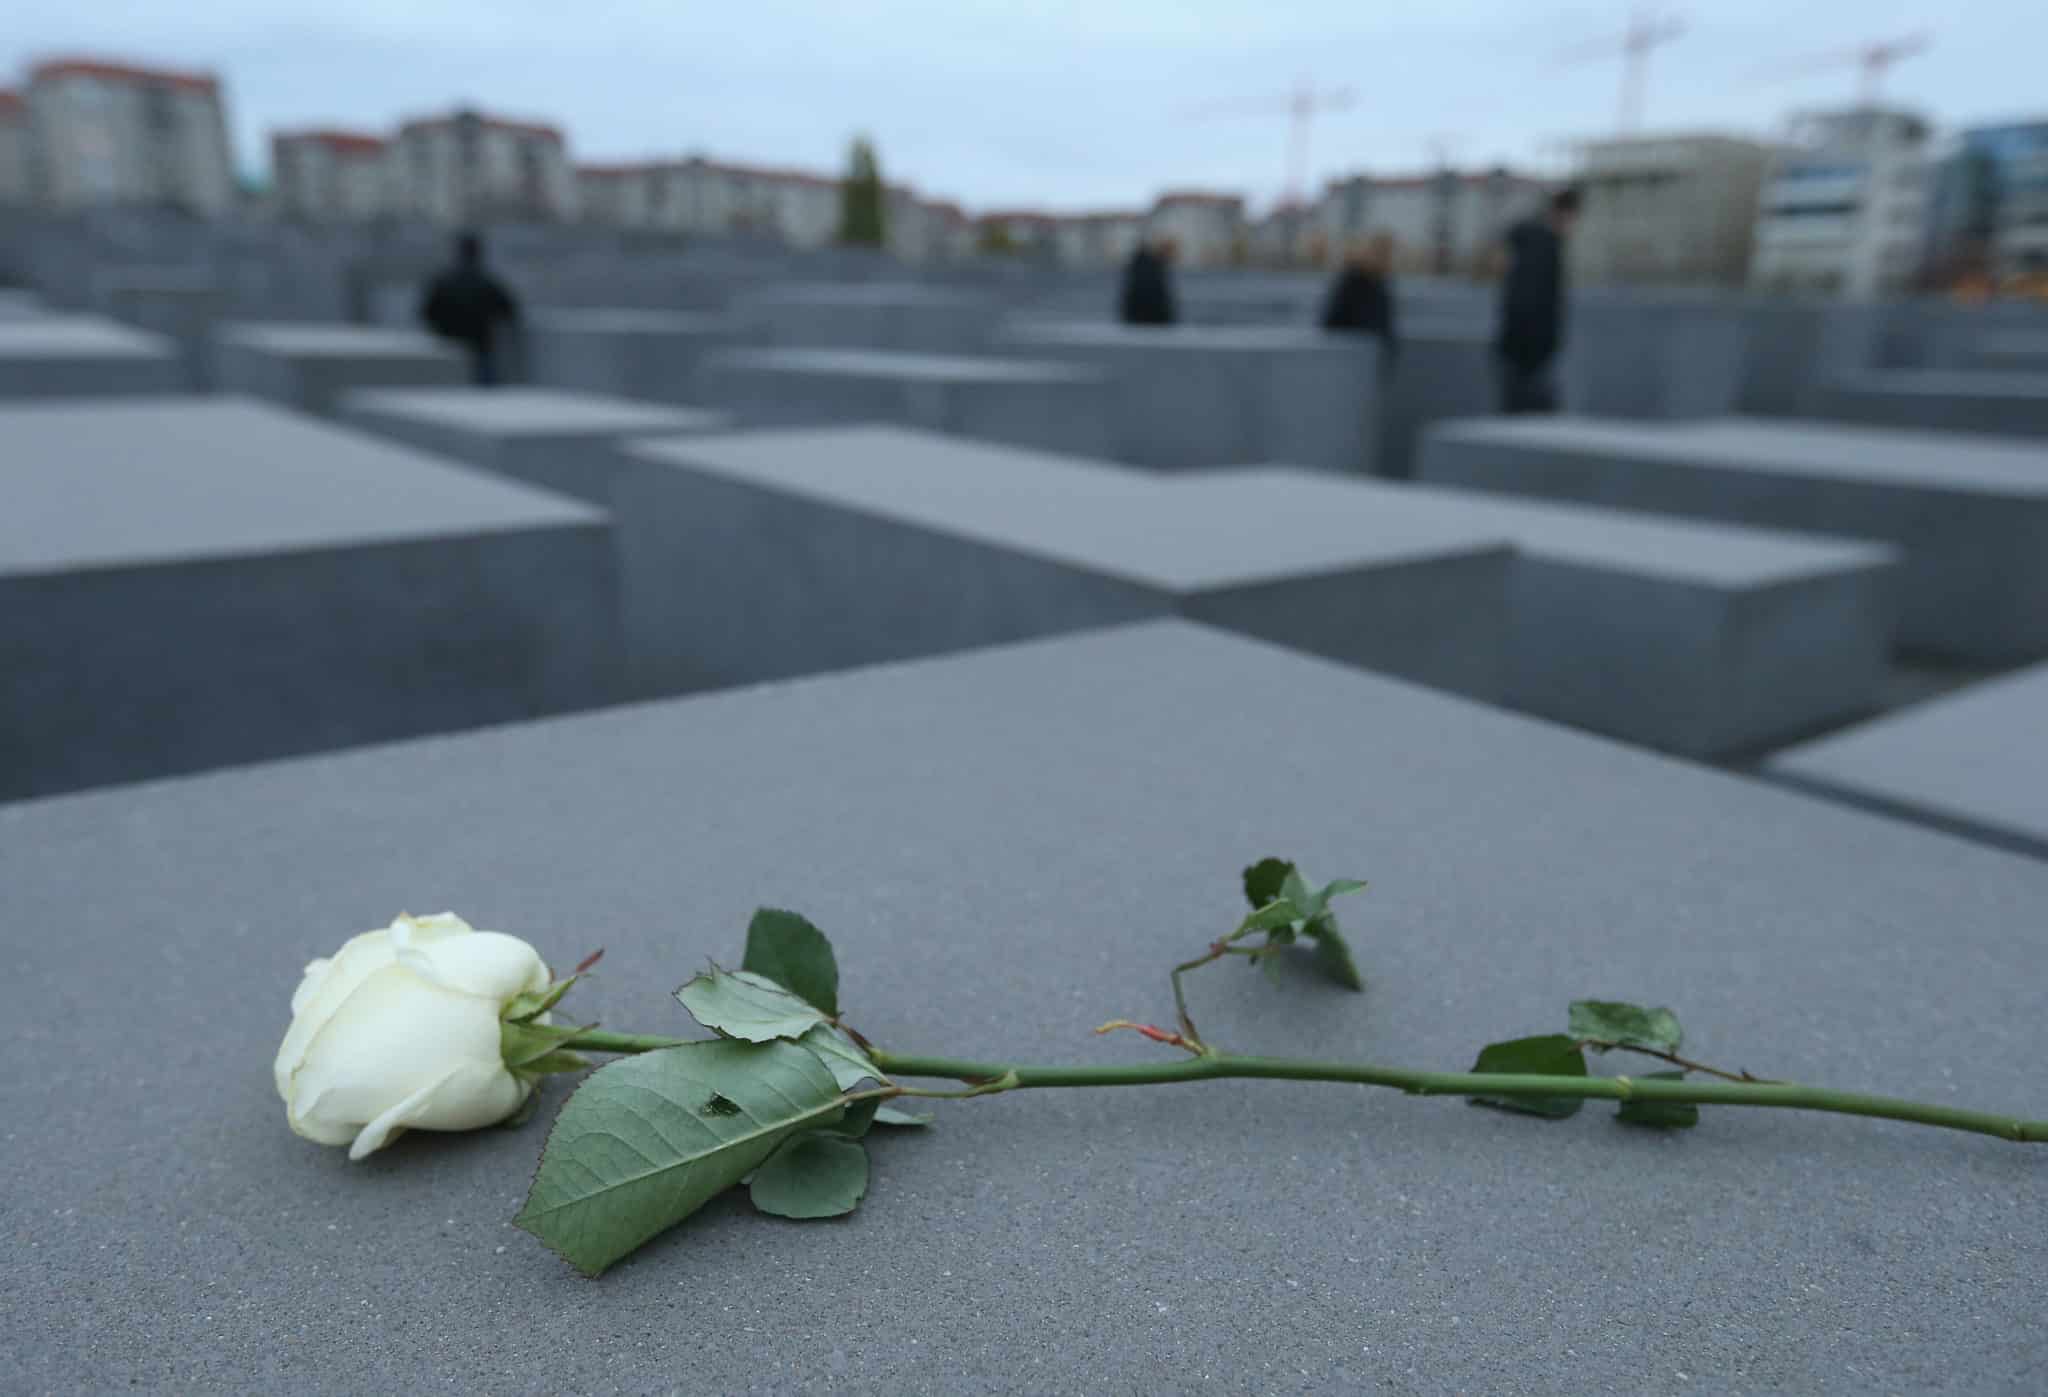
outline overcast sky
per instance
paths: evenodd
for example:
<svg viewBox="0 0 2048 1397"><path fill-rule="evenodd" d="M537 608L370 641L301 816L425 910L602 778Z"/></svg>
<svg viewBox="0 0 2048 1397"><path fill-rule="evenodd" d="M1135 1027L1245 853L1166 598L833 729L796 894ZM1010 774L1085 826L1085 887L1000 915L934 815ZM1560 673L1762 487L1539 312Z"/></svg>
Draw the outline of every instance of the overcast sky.
<svg viewBox="0 0 2048 1397"><path fill-rule="evenodd" d="M264 133L279 125L334 124L374 128L461 102L563 125L576 160L618 160L701 152L732 160L837 170L854 131L873 133L888 176L975 208L1137 205L1163 186L1221 187L1270 201L1284 184L1287 125L1281 100L1299 82L1355 90L1355 104L1316 119L1309 160L1313 184L1341 171L1418 169L1441 140L1457 162L1556 166L1564 141L1605 133L1617 120L1620 56L1567 62L1564 51L1620 35L1630 13L1628 0L1060 0L1002 4L979 0L749 0L745 5L643 0L4 0L0 66L13 71L60 52L209 68L225 76L239 162L254 174L267 162ZM1691 0L1686 34L1651 58L1646 127L1770 132L1790 108L1844 102L1857 90L1852 46L1929 29L1934 47L1891 71L1885 96L1921 108L1945 126L2048 113L2048 4L2041 0ZM1272 98L1270 112L1234 110Z"/></svg>

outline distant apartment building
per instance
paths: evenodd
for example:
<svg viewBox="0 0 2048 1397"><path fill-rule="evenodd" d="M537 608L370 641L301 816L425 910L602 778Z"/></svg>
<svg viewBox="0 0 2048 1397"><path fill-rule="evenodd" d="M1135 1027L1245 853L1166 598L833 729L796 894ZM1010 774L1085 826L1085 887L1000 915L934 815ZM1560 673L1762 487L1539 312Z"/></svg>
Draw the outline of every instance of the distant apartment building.
<svg viewBox="0 0 2048 1397"><path fill-rule="evenodd" d="M900 186L889 189L885 246L891 254L908 263L928 263L957 260L972 253L972 224L960 206L949 202L926 200L907 187Z"/></svg>
<svg viewBox="0 0 2048 1397"><path fill-rule="evenodd" d="M1308 218L1306 254L1314 261L1319 251L1333 257L1355 240L1383 235L1392 241L1395 271L1411 274L1454 275L1486 271L1509 226L1539 207L1550 186L1535 177L1499 167L1482 171L1440 170L1421 174L1384 176L1361 174L1332 181Z"/></svg>
<svg viewBox="0 0 2048 1397"><path fill-rule="evenodd" d="M1147 215L1139 210L1082 212L1057 216L1053 230L1055 254L1062 264L1084 267L1122 264L1146 237Z"/></svg>
<svg viewBox="0 0 2048 1397"><path fill-rule="evenodd" d="M323 128L275 132L271 138L271 204L276 217L309 222L364 222L384 217L393 211L393 181L389 145L383 138L366 133Z"/></svg>
<svg viewBox="0 0 2048 1397"><path fill-rule="evenodd" d="M755 234L779 239L795 247L818 247L836 239L840 216L840 182L837 178L800 171L749 166L693 157L659 166L651 199L652 226L674 231L719 234Z"/></svg>
<svg viewBox="0 0 2048 1397"><path fill-rule="evenodd" d="M1248 230L1246 226L1244 200L1239 196L1205 191L1177 190L1160 195L1147 220L1148 236L1171 240L1176 246L1180 263L1190 266L1213 266L1242 261L1247 252Z"/></svg>
<svg viewBox="0 0 2048 1397"><path fill-rule="evenodd" d="M1920 272L1924 249L1929 175L1927 122L1909 112L1868 107L1806 115L1793 122L1789 146L1778 154L1766 179L1756 229L1750 281L1764 290L1837 294L1861 300L1905 290Z"/></svg>
<svg viewBox="0 0 2048 1397"><path fill-rule="evenodd" d="M1585 284L1741 285L1748 277L1764 178L1776 152L1764 143L1729 136L1673 134L1615 138L1583 144L1576 179L1582 194L1581 213L1569 245L1573 278Z"/></svg>
<svg viewBox="0 0 2048 1397"><path fill-rule="evenodd" d="M1043 261L1054 261L1059 257L1060 217L1039 209L987 210L974 220L974 246L978 253L1011 255Z"/></svg>
<svg viewBox="0 0 2048 1397"><path fill-rule="evenodd" d="M0 89L0 207L16 207L29 204L33 197L33 189L29 126L26 102L20 93L10 89Z"/></svg>
<svg viewBox="0 0 2048 1397"><path fill-rule="evenodd" d="M610 228L643 230L656 227L657 198L662 189L662 166L652 163L627 163L619 164L583 165L575 167L578 217L583 222Z"/></svg>
<svg viewBox="0 0 2048 1397"><path fill-rule="evenodd" d="M1946 285L1964 277L1979 277L1994 282L2023 277L2032 281L2048 275L2048 119L1965 129L1943 154L1933 175L1926 259L1935 280Z"/></svg>
<svg viewBox="0 0 2048 1397"><path fill-rule="evenodd" d="M446 115L409 121L400 128L389 153L394 211L448 226L487 220L562 221L574 217L577 191L562 132L551 125L508 120L465 109Z"/></svg>
<svg viewBox="0 0 2048 1397"><path fill-rule="evenodd" d="M221 216L235 207L237 189L219 80L212 75L154 69L94 59L64 58L42 62L31 70L26 95L32 175L38 203L60 210L109 205L173 207L208 216Z"/></svg>

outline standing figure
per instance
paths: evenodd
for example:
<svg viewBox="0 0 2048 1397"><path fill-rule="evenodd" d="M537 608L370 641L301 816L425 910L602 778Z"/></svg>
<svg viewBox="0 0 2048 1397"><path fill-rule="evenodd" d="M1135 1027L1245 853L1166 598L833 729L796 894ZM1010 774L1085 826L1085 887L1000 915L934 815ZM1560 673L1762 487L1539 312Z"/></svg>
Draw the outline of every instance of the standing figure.
<svg viewBox="0 0 2048 1397"><path fill-rule="evenodd" d="M1393 246L1391 236L1383 232L1352 244L1326 301L1321 323L1325 330L1370 334L1379 337L1379 366L1383 375L1392 369L1398 350L1395 304L1389 281Z"/></svg>
<svg viewBox="0 0 2048 1397"><path fill-rule="evenodd" d="M1126 265L1120 303L1120 317L1125 324L1165 326L1175 323L1176 315L1170 267L1175 247L1170 240L1161 239L1139 244Z"/></svg>
<svg viewBox="0 0 2048 1397"><path fill-rule="evenodd" d="M1507 414L1556 412L1558 403L1552 365L1564 339L1565 298L1564 241L1576 220L1580 201L1577 189L1566 188L1553 195L1544 214L1516 223L1507 236L1508 267L1503 281L1495 355L1499 362L1501 410Z"/></svg>
<svg viewBox="0 0 2048 1397"><path fill-rule="evenodd" d="M466 232L457 239L455 264L436 275L423 293L418 317L434 334L460 344L470 356L473 382L481 386L494 385L502 376L500 357L506 333L518 325L518 306L508 290L483 267L481 238Z"/></svg>

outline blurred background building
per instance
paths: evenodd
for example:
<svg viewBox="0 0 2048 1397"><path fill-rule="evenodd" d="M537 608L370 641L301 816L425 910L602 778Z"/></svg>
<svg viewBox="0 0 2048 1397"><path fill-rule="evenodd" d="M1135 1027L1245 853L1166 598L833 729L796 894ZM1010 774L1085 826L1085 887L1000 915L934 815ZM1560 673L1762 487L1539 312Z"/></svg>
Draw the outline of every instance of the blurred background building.
<svg viewBox="0 0 2048 1397"><path fill-rule="evenodd" d="M94 59L66 58L45 61L31 70L25 93L32 181L38 203L59 211L106 204L169 207L208 217L222 217L236 205L238 192L220 84L213 75L155 69Z"/></svg>
<svg viewBox="0 0 2048 1397"><path fill-rule="evenodd" d="M2048 294L2048 119L1964 129L1943 154L1934 173L1930 205L1928 259L1930 278L1938 284L2020 282L2035 294Z"/></svg>
<svg viewBox="0 0 2048 1397"><path fill-rule="evenodd" d="M271 142L271 198L278 216L309 222L364 222L388 216L396 210L388 141L371 134L330 128L274 132Z"/></svg>
<svg viewBox="0 0 2048 1397"><path fill-rule="evenodd" d="M1927 235L1930 127L1916 114L1873 106L1803 115L1792 123L1788 146L1779 153L1768 172L1758 218L1750 280L1760 289L1776 292L1838 294L1859 299L1900 292L1911 286L1921 274Z"/></svg>
<svg viewBox="0 0 2048 1397"><path fill-rule="evenodd" d="M400 127L391 147L392 212L446 226L489 220L560 222L574 217L577 191L563 132L554 125L501 118L462 108L449 114L407 121Z"/></svg>
<svg viewBox="0 0 2048 1397"><path fill-rule="evenodd" d="M1582 193L1582 210L1570 244L1572 273L1583 284L1741 285L1747 279L1764 175L1774 156L1773 147L1759 141L1717 134L1675 134L1620 137L1583 143L1574 179Z"/></svg>

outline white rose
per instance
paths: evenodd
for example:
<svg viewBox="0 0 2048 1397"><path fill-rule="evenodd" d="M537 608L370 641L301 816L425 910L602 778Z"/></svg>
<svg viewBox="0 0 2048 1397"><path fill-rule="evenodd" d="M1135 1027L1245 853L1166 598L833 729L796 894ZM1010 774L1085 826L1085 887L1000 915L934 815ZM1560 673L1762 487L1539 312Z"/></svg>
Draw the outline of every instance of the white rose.
<svg viewBox="0 0 2048 1397"><path fill-rule="evenodd" d="M390 927L353 937L331 958L310 962L292 1001L293 1019L273 1066L292 1130L324 1145L350 1144L350 1160L364 1159L408 1128L449 1131L476 1129L505 1119L525 1104L533 1083L507 1069L501 1054L500 1016L508 1002L519 994L547 989L551 976L535 949L517 937L474 929L453 913L421 918L401 915Z"/></svg>

